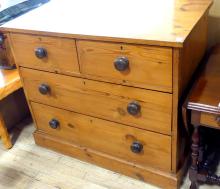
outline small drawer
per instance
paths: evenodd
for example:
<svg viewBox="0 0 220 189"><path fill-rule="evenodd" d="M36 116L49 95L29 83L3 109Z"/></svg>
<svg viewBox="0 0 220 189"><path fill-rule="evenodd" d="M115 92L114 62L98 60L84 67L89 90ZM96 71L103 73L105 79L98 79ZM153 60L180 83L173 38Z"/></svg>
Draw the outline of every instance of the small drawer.
<svg viewBox="0 0 220 189"><path fill-rule="evenodd" d="M113 121L148 130L155 131L166 134L171 134L172 97L171 94L124 86L78 78L28 69L22 67L21 73L24 83L24 87L30 100L68 110Z"/></svg>
<svg viewBox="0 0 220 189"><path fill-rule="evenodd" d="M172 92L172 48L155 47L140 45L133 45L113 43L102 42L82 41L77 41L77 46L79 58L80 67L82 74L89 76L93 76L101 80L106 80L126 85L168 92Z"/></svg>
<svg viewBox="0 0 220 189"><path fill-rule="evenodd" d="M11 39L16 63L20 66L30 68L59 73L71 75L74 74L79 74L79 67L77 57L76 47L75 40L56 37L35 36L33 35L11 34Z"/></svg>
<svg viewBox="0 0 220 189"><path fill-rule="evenodd" d="M149 166L161 169L169 172L171 168L171 137L151 132L145 131L127 126L84 115L39 104L31 102L31 104L37 125L37 129L45 132L52 136L58 137L61 140L66 140L72 143L95 150L99 152L103 153L137 164L144 166Z"/></svg>
<svg viewBox="0 0 220 189"><path fill-rule="evenodd" d="M220 115L218 115L207 113L201 113L200 122L202 125L205 125L213 127L220 128Z"/></svg>

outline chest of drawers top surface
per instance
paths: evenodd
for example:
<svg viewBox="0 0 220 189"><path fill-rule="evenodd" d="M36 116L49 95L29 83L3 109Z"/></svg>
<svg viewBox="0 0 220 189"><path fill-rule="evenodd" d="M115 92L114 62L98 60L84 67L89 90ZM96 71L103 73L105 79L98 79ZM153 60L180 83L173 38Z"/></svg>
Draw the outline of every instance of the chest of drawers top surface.
<svg viewBox="0 0 220 189"><path fill-rule="evenodd" d="M165 0L154 0L148 1L144 0L136 1L132 0L128 1L124 0L115 0L109 1L95 0L91 1L81 0L75 0L71 1L65 0L61 1L57 0L52 0L43 6L17 18L3 25L2 28L8 31L29 32L37 34L40 32L44 32L46 34L83 39L89 39L109 41L135 43L155 45L181 47L193 29L195 25L212 4L212 0Z"/></svg>

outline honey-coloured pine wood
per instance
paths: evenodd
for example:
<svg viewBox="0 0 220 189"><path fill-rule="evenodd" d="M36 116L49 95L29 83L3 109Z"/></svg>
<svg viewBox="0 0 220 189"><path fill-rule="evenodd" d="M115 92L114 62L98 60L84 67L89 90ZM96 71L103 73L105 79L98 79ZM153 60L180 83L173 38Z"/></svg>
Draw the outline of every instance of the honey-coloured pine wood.
<svg viewBox="0 0 220 189"><path fill-rule="evenodd" d="M137 45L130 45L126 44L114 43L94 42L90 41L78 40L77 42L77 46L79 57L79 61L81 73L90 76L95 76L102 80L102 78L109 81L118 82L127 85L135 86L150 89L168 92L172 92L172 48L167 48ZM121 57L127 58L129 63L128 67L123 71L119 71L114 67L114 62Z"/></svg>
<svg viewBox="0 0 220 189"><path fill-rule="evenodd" d="M35 103L31 103L37 124L37 128L42 131L46 133L61 139L64 141L68 141L76 145L90 149L92 149L102 153L117 157L123 160L134 163L139 165L152 167L162 169L160 170L170 171L171 167L171 137L152 132L149 132L119 124L91 117L68 111L62 110L44 105L39 104ZM144 147L141 151L136 153L132 152L131 147L134 142L138 142ZM53 120L56 120L58 123L57 127L51 127L49 123Z"/></svg>
<svg viewBox="0 0 220 189"><path fill-rule="evenodd" d="M76 50L75 40L71 39L49 37L32 35L16 34L12 34L10 37L12 47L13 47L14 58L15 58L17 64L24 67L32 68L41 70L70 75L77 74L79 73L79 69ZM36 56L35 52L38 48L45 50L44 54L40 58Z"/></svg>
<svg viewBox="0 0 220 189"><path fill-rule="evenodd" d="M13 70L1 70L0 68L0 100L1 100L10 94L22 87L22 86L19 74L17 69Z"/></svg>
<svg viewBox="0 0 220 189"><path fill-rule="evenodd" d="M59 1L55 0L48 3L41 7L19 17L3 25L2 28L6 31L35 34L42 34L52 36L67 37L81 39L86 39L100 41L121 42L125 43L144 44L156 46L183 47L185 42L190 34L194 29L195 25L204 14L205 11L209 9L212 4L212 0L149 0L151 1L141 0L137 3L136 1L114 0L106 2L99 0L88 1L84 0L73 0L75 1L63 0L62 7Z"/></svg>
<svg viewBox="0 0 220 189"><path fill-rule="evenodd" d="M205 12L203 16L200 19L195 26L193 31L190 34L187 40L186 40L183 48L174 48L173 51L173 99L172 134L173 134L172 141L172 169L174 172L180 168L185 159L186 155L187 144L190 139L184 128L181 114L179 113L181 105L182 107L183 100L188 92L188 86L190 85L190 81L192 76L199 64L203 57L206 50L207 44L207 40L208 20L207 16L208 12Z"/></svg>
<svg viewBox="0 0 220 189"><path fill-rule="evenodd" d="M148 130L155 131L166 134L170 134L171 130L171 118L172 94L160 93L153 91L129 87L84 79L83 80L79 78L42 72L24 68L20 68L21 73L27 93L28 98L32 101L43 103L48 105L79 112L84 114L109 120ZM140 112L136 115L130 115L127 111L127 106L136 100L141 106ZM47 84L51 91L47 95L42 95L39 91L39 87L43 84Z"/></svg>
<svg viewBox="0 0 220 189"><path fill-rule="evenodd" d="M194 29L191 33L189 37L186 41L184 45L184 48L180 49L180 58L181 63L179 65L179 92L178 94L180 99L181 94L182 94L187 87L190 80L194 72L198 66L205 54L207 46L208 32L208 12L205 12L203 17L201 17L197 24L196 24Z"/></svg>
<svg viewBox="0 0 220 189"><path fill-rule="evenodd" d="M2 115L0 111L0 136L5 148L8 149L10 149L12 146L11 140L9 134L7 130L7 127L6 126Z"/></svg>
<svg viewBox="0 0 220 189"><path fill-rule="evenodd" d="M14 136L19 134L19 138L16 141L16 143L10 151L5 151L0 144L0 163L1 167L0 172L0 188L9 189L25 188L27 189L40 188L55 189L56 187L72 189L81 188L86 188L105 189L112 188L119 189L123 188L130 189L138 189L142 188L151 189L160 189L150 184L147 184L139 180L130 178L124 175L107 170L90 163L86 163L75 158L70 157L38 146L34 143L34 139L32 133L34 132L35 128L34 124L29 122L29 120L25 120L20 124L15 126L11 131ZM155 177L155 180L164 180L167 184L169 184L168 180L161 176ZM185 189L189 184L188 178L181 188ZM149 175L145 177L149 179Z"/></svg>
<svg viewBox="0 0 220 189"><path fill-rule="evenodd" d="M113 157L108 155L105 155L93 150L86 149L68 142L61 141L59 138L53 137L43 132L37 131L34 134L35 140L38 145L45 147L79 159L85 161L113 170L136 179L156 185L165 189L174 189L179 187L179 182L177 182L177 178L172 174L168 173L149 167L138 166L137 164L129 163L118 158Z"/></svg>
<svg viewBox="0 0 220 189"><path fill-rule="evenodd" d="M157 185L163 188L178 188L184 171L184 166L188 155L185 131L181 124L180 113L180 100L190 79L205 51L207 40L207 21L208 11L212 3L212 0L199 0L193 1L189 0L161 1L163 0L149 1L142 0L138 3L119 0L110 1L106 4L99 0L88 2L86 8L84 1L65 1L61 10L59 1L54 0L41 7L22 16L4 25L2 29L9 32L11 37L19 34L51 37L59 39L75 40L79 72L70 74L46 70L32 67L26 68L18 63L19 70L31 109L31 103L35 102L54 107L71 111L105 121L109 121L129 127L142 129L142 132L154 132L171 138L171 170L162 172L158 169L150 167L141 167L131 161L129 166L115 156L110 158L97 151L92 154L93 162L84 149L69 142L65 142L59 137L52 136L49 132L45 133L37 129L35 133L35 140L38 144L111 169ZM139 63L135 66L134 75L128 81L117 76L111 77L108 71L113 68L112 55L118 55L114 49L121 46L128 48L133 50L124 54L131 60L135 59ZM148 67L142 67L143 61L142 52L150 52L144 55L149 61L156 62L161 59L170 64L168 69L162 69L156 63L159 73L155 73L155 68L152 64ZM126 114L127 105L131 101L137 101L141 106L140 115L135 117ZM43 94L50 87L50 93L41 96L37 92L43 81L47 86L40 87ZM65 11L62 18L65 22L60 21L61 17L51 16L55 13ZM87 55L85 60L85 52L82 57L81 43L86 44L83 48ZM152 69L152 73L140 74L143 70L147 71ZM99 57L93 55L94 49L98 50ZM164 81L169 87L159 86ZM122 15L120 7L126 8ZM100 67L100 61L106 66ZM36 127L38 125L33 112ZM76 7L76 11L72 11L72 7ZM147 80L143 78L150 78L154 76L158 76ZM164 51L167 56L164 60ZM87 44L92 48L86 48ZM169 80L163 81L164 77ZM90 65L88 59L92 60Z"/></svg>

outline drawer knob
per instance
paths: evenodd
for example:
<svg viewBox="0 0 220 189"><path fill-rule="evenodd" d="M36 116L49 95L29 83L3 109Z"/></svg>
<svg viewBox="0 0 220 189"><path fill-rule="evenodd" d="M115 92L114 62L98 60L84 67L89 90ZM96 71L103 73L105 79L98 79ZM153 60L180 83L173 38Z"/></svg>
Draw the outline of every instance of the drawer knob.
<svg viewBox="0 0 220 189"><path fill-rule="evenodd" d="M134 141L130 147L131 151L134 153L140 153L143 149L143 145L138 141Z"/></svg>
<svg viewBox="0 0 220 189"><path fill-rule="evenodd" d="M114 64L115 68L119 71L124 71L128 69L129 65L129 61L127 57L119 57L115 59Z"/></svg>
<svg viewBox="0 0 220 189"><path fill-rule="evenodd" d="M53 129L57 129L58 128L60 124L58 120L54 119L51 119L49 122L50 127Z"/></svg>
<svg viewBox="0 0 220 189"><path fill-rule="evenodd" d="M45 84L41 84L39 87L39 92L43 95L45 95L49 93L50 91L50 87L49 86Z"/></svg>
<svg viewBox="0 0 220 189"><path fill-rule="evenodd" d="M41 59L47 57L47 53L46 49L40 47L35 49L35 54L37 58Z"/></svg>
<svg viewBox="0 0 220 189"><path fill-rule="evenodd" d="M129 103L127 107L127 109L128 113L135 116L136 115L140 113L141 108L140 104L136 101L132 101L134 102Z"/></svg>

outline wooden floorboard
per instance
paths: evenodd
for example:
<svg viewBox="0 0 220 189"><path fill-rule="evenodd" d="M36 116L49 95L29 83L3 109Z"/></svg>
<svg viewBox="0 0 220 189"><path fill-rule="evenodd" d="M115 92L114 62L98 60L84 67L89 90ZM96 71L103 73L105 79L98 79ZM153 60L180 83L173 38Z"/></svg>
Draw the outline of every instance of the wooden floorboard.
<svg viewBox="0 0 220 189"><path fill-rule="evenodd" d="M55 152L43 148L35 145L32 134L34 130L34 124L29 120L25 120L23 123L17 126L10 132L14 142L15 142L13 148L9 150L5 150L2 144L0 144L0 189L157 189L157 187L153 186L114 172L102 168ZM189 189L189 181L186 179L181 189ZM217 189L217 187L212 187L204 185L199 188L204 189L202 188L210 189Z"/></svg>

